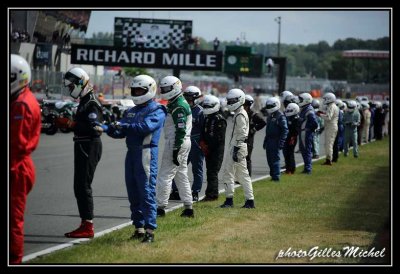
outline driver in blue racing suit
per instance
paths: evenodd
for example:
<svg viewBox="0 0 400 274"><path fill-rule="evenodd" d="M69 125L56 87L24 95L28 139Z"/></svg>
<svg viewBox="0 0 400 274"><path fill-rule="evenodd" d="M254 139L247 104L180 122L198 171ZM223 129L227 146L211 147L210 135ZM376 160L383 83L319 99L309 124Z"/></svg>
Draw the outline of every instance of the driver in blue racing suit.
<svg viewBox="0 0 400 274"><path fill-rule="evenodd" d="M111 138L122 138L126 137L126 142L128 149L125 161L125 179L131 212L131 218L136 229L131 238L140 240L145 243L154 241L154 231L157 227L156 221L157 213L157 206L155 198L155 194L156 180L158 168L158 145L162 129L165 119L167 113L166 108L153 100L157 89L155 80L151 77L146 75L141 75L134 77L130 86L132 98L136 106L128 110L120 121L116 126L111 126L101 125Z"/></svg>

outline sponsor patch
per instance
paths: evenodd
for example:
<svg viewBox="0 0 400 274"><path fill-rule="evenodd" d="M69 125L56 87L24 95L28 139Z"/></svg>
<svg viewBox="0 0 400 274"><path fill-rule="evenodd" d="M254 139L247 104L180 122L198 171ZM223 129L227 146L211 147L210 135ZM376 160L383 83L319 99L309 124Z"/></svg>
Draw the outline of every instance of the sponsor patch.
<svg viewBox="0 0 400 274"><path fill-rule="evenodd" d="M136 113L128 113L127 116L128 118L132 118L135 117Z"/></svg>
<svg viewBox="0 0 400 274"><path fill-rule="evenodd" d="M182 113L178 113L177 117L179 118L184 117L184 114Z"/></svg>
<svg viewBox="0 0 400 274"><path fill-rule="evenodd" d="M23 115L15 115L14 118L14 120L22 120L23 119Z"/></svg>
<svg viewBox="0 0 400 274"><path fill-rule="evenodd" d="M178 128L185 128L185 123L178 123L177 126L178 124Z"/></svg>
<svg viewBox="0 0 400 274"><path fill-rule="evenodd" d="M95 113L89 113L88 118L94 120L97 118L97 114Z"/></svg>

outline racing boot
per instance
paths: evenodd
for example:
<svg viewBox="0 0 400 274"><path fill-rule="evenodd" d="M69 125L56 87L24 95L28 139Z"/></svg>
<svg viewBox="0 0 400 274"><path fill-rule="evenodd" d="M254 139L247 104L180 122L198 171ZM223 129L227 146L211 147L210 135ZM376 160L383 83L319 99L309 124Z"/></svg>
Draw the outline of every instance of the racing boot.
<svg viewBox="0 0 400 274"><path fill-rule="evenodd" d="M164 209L159 207L158 209L157 207L157 217L164 217L165 215L165 210Z"/></svg>
<svg viewBox="0 0 400 274"><path fill-rule="evenodd" d="M135 240L141 240L145 237L145 233L143 228L141 229L136 229L134 233L130 238L130 239Z"/></svg>
<svg viewBox="0 0 400 274"><path fill-rule="evenodd" d="M151 232L146 231L144 237L142 241L142 243L149 243L154 242L154 233L149 233Z"/></svg>
<svg viewBox="0 0 400 274"><path fill-rule="evenodd" d="M254 201L255 200L246 200L245 204L243 204L245 205L241 207L243 208L255 208Z"/></svg>
<svg viewBox="0 0 400 274"><path fill-rule="evenodd" d="M183 217L193 218L194 217L194 213L193 209L191 209L187 208L183 210L180 216Z"/></svg>
<svg viewBox="0 0 400 274"><path fill-rule="evenodd" d="M85 220L84 222L83 220L80 226L80 227L75 230L71 232L65 233L65 237L70 238L93 238L94 236L94 228L93 223Z"/></svg>
<svg viewBox="0 0 400 274"><path fill-rule="evenodd" d="M332 166L332 163L330 159L326 159L326 161L321 165L327 165Z"/></svg>
<svg viewBox="0 0 400 274"><path fill-rule="evenodd" d="M233 198L226 198L225 202L219 207L224 208L232 208L233 206Z"/></svg>

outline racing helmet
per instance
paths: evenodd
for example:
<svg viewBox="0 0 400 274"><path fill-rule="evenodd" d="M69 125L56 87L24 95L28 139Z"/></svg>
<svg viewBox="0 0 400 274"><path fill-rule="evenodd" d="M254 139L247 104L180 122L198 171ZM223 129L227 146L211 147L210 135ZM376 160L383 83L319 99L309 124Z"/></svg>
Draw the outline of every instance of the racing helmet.
<svg viewBox="0 0 400 274"><path fill-rule="evenodd" d="M130 86L132 99L135 104L138 105L142 104L150 100L155 97L157 89L156 81L151 77L147 75L138 75L131 80Z"/></svg>
<svg viewBox="0 0 400 274"><path fill-rule="evenodd" d="M10 75L10 95L13 95L18 91L22 89L30 83L31 79L31 70L29 65L26 60L22 57L18 55L14 54L11 54Z"/></svg>
<svg viewBox="0 0 400 274"><path fill-rule="evenodd" d="M267 112L270 114L280 109L281 104L279 99L276 97L271 97L267 99L265 109L266 107Z"/></svg>
<svg viewBox="0 0 400 274"><path fill-rule="evenodd" d="M280 95L280 99L282 103L283 103L286 97L290 95L293 95L293 93L287 90L283 91Z"/></svg>
<svg viewBox="0 0 400 274"><path fill-rule="evenodd" d="M88 75L83 69L78 67L74 67L67 71L65 75L64 76L64 86L67 87L71 97L75 99L85 96L88 93L89 89L87 88L89 80L89 76Z"/></svg>
<svg viewBox="0 0 400 274"><path fill-rule="evenodd" d="M215 96L211 95L206 95L204 98L202 105L203 109L203 113L206 115L212 114L219 111L220 107L220 103L219 99Z"/></svg>
<svg viewBox="0 0 400 274"><path fill-rule="evenodd" d="M299 107L303 107L312 103L312 96L308 93L302 93L298 96L299 98L299 104L298 102Z"/></svg>
<svg viewBox="0 0 400 274"><path fill-rule="evenodd" d="M198 103L197 102L196 98L197 99L201 97L201 91L198 87L194 86L189 86L183 91L183 95L187 101L193 101L194 104Z"/></svg>
<svg viewBox="0 0 400 274"><path fill-rule="evenodd" d="M182 92L182 85L181 80L174 76L167 76L163 78L162 78L160 82L160 89L161 93L160 94L161 98L165 100L169 100L181 94Z"/></svg>
<svg viewBox="0 0 400 274"><path fill-rule="evenodd" d="M320 103L318 99L313 99L311 104L314 109L315 110L319 110L320 106Z"/></svg>
<svg viewBox="0 0 400 274"><path fill-rule="evenodd" d="M298 99L297 96L293 95L289 95L291 94L287 95L283 101L283 104L285 108L291 103L298 103Z"/></svg>
<svg viewBox="0 0 400 274"><path fill-rule="evenodd" d="M336 97L333 93L329 92L327 93L323 96L323 103L324 105L328 105L335 102L336 101Z"/></svg>
<svg viewBox="0 0 400 274"><path fill-rule="evenodd" d="M249 95L245 95L245 101L244 105L251 107L254 102L254 101L253 97Z"/></svg>
<svg viewBox="0 0 400 274"><path fill-rule="evenodd" d="M355 100L350 100L347 105L348 110L349 112L353 112L357 107L357 104Z"/></svg>
<svg viewBox="0 0 400 274"><path fill-rule="evenodd" d="M235 88L230 90L229 91L226 98L227 104L226 108L227 107L229 111L234 111L236 110L245 103L245 96L244 92L240 89Z"/></svg>
<svg viewBox="0 0 400 274"><path fill-rule="evenodd" d="M290 117L288 116L293 116L299 113L300 111L300 107L295 103L291 103L286 107L285 112L285 116Z"/></svg>

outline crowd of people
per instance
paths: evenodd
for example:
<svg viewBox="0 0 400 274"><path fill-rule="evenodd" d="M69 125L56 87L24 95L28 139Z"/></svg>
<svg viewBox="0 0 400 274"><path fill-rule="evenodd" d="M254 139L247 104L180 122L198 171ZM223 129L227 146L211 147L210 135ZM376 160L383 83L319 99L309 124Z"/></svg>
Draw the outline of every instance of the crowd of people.
<svg viewBox="0 0 400 274"><path fill-rule="evenodd" d="M226 97L228 110L234 113L232 129L227 133L227 121L221 113L220 99L212 95L205 95L200 105L199 98L203 96L201 90L195 86L189 86L184 89L181 80L174 76L166 76L157 83L150 75L135 76L130 84L131 95L135 106L128 110L119 121L111 124L103 124L101 103L94 93L88 74L81 68L73 67L64 75L64 85L72 97L80 101L74 121L61 117L57 121L59 128L68 128L74 130L74 192L81 221L77 229L64 233L67 238L94 238L94 210L91 186L96 168L102 156L102 146L101 137L103 133L114 139L125 139L127 150L125 160L125 181L134 229L131 238L146 243L154 242L158 218L165 216L169 199L181 199L184 207L180 217L191 218L195 216L193 202L198 201L203 181L204 161L207 175L207 187L203 201L216 201L219 196L218 187L219 183L218 174L222 168L222 182L225 186L225 200L221 208L234 208L234 184L239 182L243 186L245 201L243 208L255 209L255 198L251 178L251 157L255 133L265 127L265 135L263 143L272 181L279 182L281 174L280 157L282 150L286 165L285 175L293 175L296 169L294 154L298 142L304 162L303 174L310 175L312 171L312 158L319 158L319 135L325 132L325 149L328 156L323 164L329 166L338 161L338 151L343 151L344 157L349 155L349 147L353 146L353 157L359 157L358 146L362 141L367 142L372 139L371 128L375 139L380 140L390 127L385 122L388 115L388 104L358 102L351 100L345 103L331 93L326 93L322 99L322 104L308 93L303 93L296 96L289 91L284 91L280 97L270 97L264 106L269 115L266 120L252 109L255 100L242 90L235 88L229 90ZM22 57L12 55L11 67L11 97L15 99L11 105L12 116L11 131L22 138L14 138L11 147L11 182L11 241L10 248L12 263L21 263L23 251L23 219L26 196L34 184L34 167L29 155L36 148L40 133L40 112L32 106L32 117L20 114L30 105L19 102L23 100L32 101L28 86L30 79L30 68ZM158 145L162 130L166 142L158 171ZM168 102L165 107L154 100L158 89L162 98ZM188 163L192 165L194 183L188 180ZM33 140L28 147L23 141L28 139ZM362 132L362 138L357 138L358 132ZM226 145L225 135L230 136Z"/></svg>

